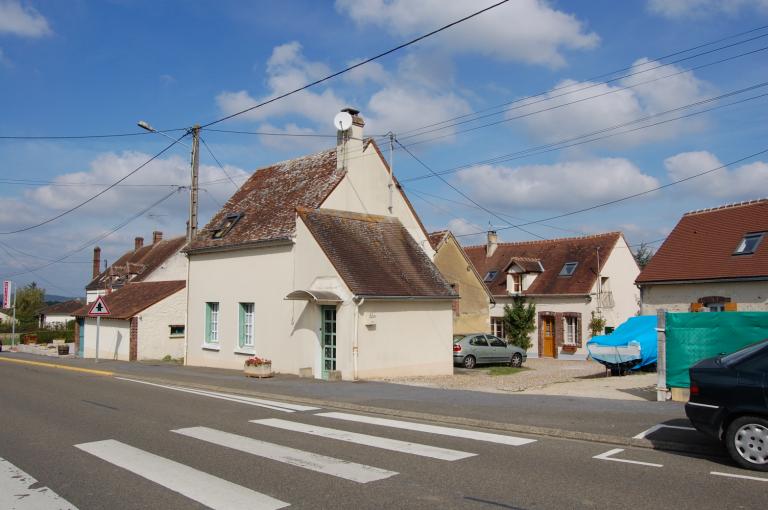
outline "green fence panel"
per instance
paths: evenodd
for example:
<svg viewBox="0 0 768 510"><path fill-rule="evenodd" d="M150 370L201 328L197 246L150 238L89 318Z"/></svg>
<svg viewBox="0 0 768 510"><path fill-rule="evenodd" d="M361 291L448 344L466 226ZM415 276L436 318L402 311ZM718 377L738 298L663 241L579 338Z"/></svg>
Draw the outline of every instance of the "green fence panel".
<svg viewBox="0 0 768 510"><path fill-rule="evenodd" d="M709 312L705 313L666 313L666 322L667 386L685 388L690 386L688 369L699 361L724 353L728 354L736 351L747 345L768 338L768 312Z"/></svg>

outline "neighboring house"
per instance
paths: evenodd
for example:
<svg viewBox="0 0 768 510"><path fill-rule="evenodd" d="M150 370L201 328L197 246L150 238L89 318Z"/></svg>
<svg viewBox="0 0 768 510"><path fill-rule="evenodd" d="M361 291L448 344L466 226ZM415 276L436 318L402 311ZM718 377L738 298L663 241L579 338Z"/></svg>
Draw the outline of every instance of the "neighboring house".
<svg viewBox="0 0 768 510"><path fill-rule="evenodd" d="M13 321L13 310L11 309L1 309L0 307L0 324L11 324Z"/></svg>
<svg viewBox="0 0 768 510"><path fill-rule="evenodd" d="M643 314L653 314L660 309L676 312L701 311L768 311L768 225L768 198L690 212L684 215L636 280L640 288Z"/></svg>
<svg viewBox="0 0 768 510"><path fill-rule="evenodd" d="M640 271L622 234L617 232L580 237L498 244L496 232L488 232L487 245L464 247L465 251L495 298L496 304L491 307L491 324L493 334L503 337L505 333L502 320L505 304L513 304L513 296L521 296L536 306L536 328L531 337L533 345L529 355L542 357L585 358L587 354L585 346L590 334L589 327L593 312L606 320L606 328L614 328L639 311L639 293L633 282Z"/></svg>
<svg viewBox="0 0 768 510"><path fill-rule="evenodd" d="M42 309L39 315L39 324L41 328L54 328L63 329L69 321L75 320L74 312L82 308L84 303L80 300L75 299L63 302L55 303Z"/></svg>
<svg viewBox="0 0 768 510"><path fill-rule="evenodd" d="M130 361L148 359L160 359L168 355L174 358L182 358L184 354L184 317L186 301L185 280L173 281L140 282L132 283L106 295L104 299L110 312L110 316L101 318L99 337L99 358ZM78 318L75 334L76 347L79 355L86 358L94 358L96 353L96 319L87 316L90 305L86 304L74 313Z"/></svg>
<svg viewBox="0 0 768 510"><path fill-rule="evenodd" d="M363 139L363 119L353 110L348 110L353 117L352 129L338 134L338 147L257 170L198 234L187 249L189 263L187 364L240 369L249 355L270 358L274 371L315 377L352 379L388 375L452 374L452 302L456 296L430 259L434 254L423 226L393 176L375 142Z"/></svg>
<svg viewBox="0 0 768 510"><path fill-rule="evenodd" d="M134 241L134 249L125 253L113 264L101 271L101 251L99 247L94 248L92 281L86 286L86 300L89 304L99 295L105 295L131 282L186 280L186 258L181 251L187 239L183 236L163 241L163 233L156 230L153 234L152 244L145 246L143 237L136 237Z"/></svg>
<svg viewBox="0 0 768 510"><path fill-rule="evenodd" d="M163 240L162 232L154 231L151 245L145 245L142 237L135 237L133 250L126 252L117 261L99 273L101 252L98 247L94 249L93 270L93 279L86 287L87 303L92 303L98 295L104 296L109 304L114 301L118 304L118 311L111 310L113 315L108 319L102 318L102 332L100 336L100 356L111 358L115 356L127 360L162 358L167 355L177 358L183 357L186 314L186 291L182 292L187 278L187 258L181 250L187 242L184 236ZM87 306L79 311L75 334L79 355L92 358L95 353L95 319L86 319ZM131 334L131 321L138 321L138 330ZM105 331L110 340L103 344Z"/></svg>
<svg viewBox="0 0 768 510"><path fill-rule="evenodd" d="M458 241L450 231L446 230L429 234L430 243L436 252L434 262L444 277L459 296L453 303L453 335L481 332L490 332L490 306L495 303L493 296Z"/></svg>

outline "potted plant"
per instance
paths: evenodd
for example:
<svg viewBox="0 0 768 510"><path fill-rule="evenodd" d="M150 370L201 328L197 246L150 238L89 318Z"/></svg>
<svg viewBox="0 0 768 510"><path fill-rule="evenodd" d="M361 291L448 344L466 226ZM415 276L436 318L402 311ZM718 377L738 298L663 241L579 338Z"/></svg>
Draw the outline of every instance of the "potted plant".
<svg viewBox="0 0 768 510"><path fill-rule="evenodd" d="M249 377L259 377L257 378L272 377L274 374L271 368L271 361L267 359L254 356L245 360L244 365L244 374Z"/></svg>

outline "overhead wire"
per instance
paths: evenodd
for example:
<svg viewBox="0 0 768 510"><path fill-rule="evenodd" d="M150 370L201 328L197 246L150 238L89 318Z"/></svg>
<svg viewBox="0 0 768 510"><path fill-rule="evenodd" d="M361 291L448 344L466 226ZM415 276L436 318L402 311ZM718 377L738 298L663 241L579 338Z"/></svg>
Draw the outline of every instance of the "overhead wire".
<svg viewBox="0 0 768 510"><path fill-rule="evenodd" d="M232 184L235 188L236 191L239 187L232 178L218 159L213 152L203 137L201 135L200 139L204 145L211 156L222 171L226 177Z"/></svg>

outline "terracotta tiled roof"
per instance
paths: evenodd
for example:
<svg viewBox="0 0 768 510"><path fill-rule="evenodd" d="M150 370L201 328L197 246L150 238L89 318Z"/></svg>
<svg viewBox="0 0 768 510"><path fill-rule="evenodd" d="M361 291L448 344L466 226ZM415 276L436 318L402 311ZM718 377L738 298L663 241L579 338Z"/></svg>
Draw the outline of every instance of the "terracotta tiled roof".
<svg viewBox="0 0 768 510"><path fill-rule="evenodd" d="M186 282L182 280L166 281L132 283L105 296L103 296L110 313L109 319L129 319L149 307L171 295L185 288ZM87 315L90 304L79 308L73 315L81 317Z"/></svg>
<svg viewBox="0 0 768 510"><path fill-rule="evenodd" d="M184 246L186 238L182 236L175 238L160 241L125 253L114 263L94 279L86 286L86 290L96 290L105 289L110 279L110 275L119 276L121 281L115 287L122 286L127 280L123 281L130 271L136 271L135 276L129 281L134 282L141 282Z"/></svg>
<svg viewBox="0 0 768 510"><path fill-rule="evenodd" d="M514 243L499 243L493 255L486 258L486 246L470 246L463 248L483 279L490 271L497 271L496 276L487 284L494 296L508 296L505 270L513 259L530 260L539 260L544 269L523 294L536 295L585 295L590 293L596 281L597 269L597 249L599 248L602 266L621 236L620 232L614 232L589 236ZM570 277L558 276L566 262L578 262L578 266Z"/></svg>
<svg viewBox="0 0 768 510"><path fill-rule="evenodd" d="M456 296L437 268L418 245L397 218L325 209L313 209L299 208L299 215L348 287L356 296L379 297L406 297L452 299Z"/></svg>
<svg viewBox="0 0 768 510"><path fill-rule="evenodd" d="M768 277L768 199L762 199L692 212L684 215L637 279L637 283ZM753 254L745 255L733 255L746 233L767 232Z"/></svg>
<svg viewBox="0 0 768 510"><path fill-rule="evenodd" d="M510 263L505 270L508 269L511 264L516 264L526 272L542 272L542 267L541 260L537 258L523 257L513 257L510 259Z"/></svg>
<svg viewBox="0 0 768 510"><path fill-rule="evenodd" d="M428 234L428 239L432 247L436 250L439 245L445 238L449 233L448 229L434 232Z"/></svg>
<svg viewBox="0 0 768 510"><path fill-rule="evenodd" d="M83 301L75 299L67 301L56 303L44 308L40 312L40 314L48 315L59 314L72 314L83 306Z"/></svg>
<svg viewBox="0 0 768 510"><path fill-rule="evenodd" d="M256 171L227 202L205 227L199 231L188 250L192 251L246 245L257 242L289 239L293 236L295 229L296 207L318 208L343 178L346 170L337 169L336 147L325 151L276 164ZM212 234L230 214L243 214L229 232L219 239L213 239Z"/></svg>

